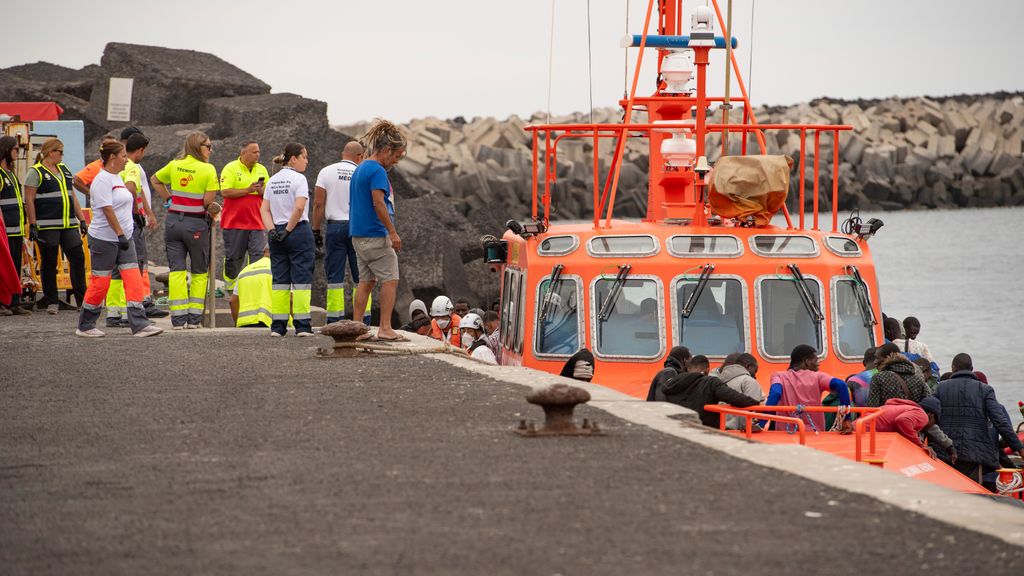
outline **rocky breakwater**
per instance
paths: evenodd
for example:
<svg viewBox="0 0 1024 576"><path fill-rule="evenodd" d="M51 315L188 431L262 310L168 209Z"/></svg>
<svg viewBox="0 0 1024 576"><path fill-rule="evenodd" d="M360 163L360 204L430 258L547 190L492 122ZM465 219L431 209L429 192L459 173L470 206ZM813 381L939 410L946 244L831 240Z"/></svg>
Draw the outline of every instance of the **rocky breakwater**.
<svg viewBox="0 0 1024 576"><path fill-rule="evenodd" d="M75 70L42 62L0 70L0 101L55 101L65 109L64 119L79 119L85 122L87 161L96 159L99 140L106 133L117 133L127 124L106 121L107 95L110 77L134 78L132 120L152 140L142 165L151 175L181 151L186 134L198 130L208 133L213 143L212 163L219 169L236 158L242 142L254 139L263 151L261 161L274 171L270 158L288 142L299 141L307 146L310 163L305 175L312 187L319 169L338 160L343 145L355 136L329 127L326 103L289 93L271 93L270 85L212 54L148 46L113 43L106 45L100 64ZM392 176L398 198L400 234L405 238L398 309L404 309L414 296L429 300L440 293L473 298L481 302L496 297L496 283L482 260L479 229L441 197L435 197L431 190L409 185L398 170ZM157 265L166 263L162 228L147 234L151 260ZM320 258L317 267L314 304L323 305L326 282ZM163 206L154 206L162 223ZM217 252L224 255L222 243Z"/></svg>
<svg viewBox="0 0 1024 576"><path fill-rule="evenodd" d="M1024 135L1024 97L1018 94L993 94L932 99L921 98L847 102L827 99L788 107L760 107L753 111L761 124L847 124L854 130L840 134L839 208L880 210L1024 205L1024 161L1021 142ZM513 115L502 122L493 118L419 119L406 125L412 139L409 153L399 166L412 188L451 199L456 209L481 229L495 233L503 229L505 218L529 216L532 202L532 158L530 134L522 129L528 124L549 123L539 112L526 120ZM557 180L552 189L552 216L559 219L592 218L593 146L589 139L564 139L558 143ZM615 209L618 216L637 217L645 214L649 156L646 139L633 138L625 149ZM823 133L820 151L820 206L831 208L832 165L832 137ZM767 131L766 151L799 159L800 137L799 131ZM807 208L812 204L814 152L813 133L808 135L805 180ZM615 148L607 139L598 148L599 171L604 178ZM621 110L609 108L594 111L594 122L621 122ZM722 135L714 134L708 138L708 157L712 163L721 156ZM791 181L790 210L797 210L800 173L797 161ZM590 122L588 113L550 118L550 123ZM742 134L731 134L730 149L735 155L742 151ZM757 139L750 133L746 150L759 150ZM644 113L634 115L634 123L645 123ZM731 113L733 121L743 116L741 108ZM721 112L714 108L708 111L718 120ZM347 127L357 133L362 125ZM543 165L539 173L543 184Z"/></svg>

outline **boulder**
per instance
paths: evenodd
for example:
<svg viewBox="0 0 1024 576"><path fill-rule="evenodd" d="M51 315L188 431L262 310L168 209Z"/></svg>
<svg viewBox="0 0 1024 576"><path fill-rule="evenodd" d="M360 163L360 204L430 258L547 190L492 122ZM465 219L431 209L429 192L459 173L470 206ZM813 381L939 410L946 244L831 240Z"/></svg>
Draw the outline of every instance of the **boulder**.
<svg viewBox="0 0 1024 576"><path fill-rule="evenodd" d="M90 117L98 124L107 125L106 112L110 77L133 78L132 123L149 125L188 124L200 122L200 106L204 101L215 98L270 93L270 87L255 77L211 54L193 51L130 44L108 43L101 61L103 72L94 85L90 100Z"/></svg>
<svg viewBox="0 0 1024 576"><path fill-rule="evenodd" d="M210 99L201 103L199 110L199 122L214 124L212 137L221 138L235 135L244 137L249 133L274 126L288 126L307 133L318 134L328 129L326 103L288 93L280 93L218 98Z"/></svg>

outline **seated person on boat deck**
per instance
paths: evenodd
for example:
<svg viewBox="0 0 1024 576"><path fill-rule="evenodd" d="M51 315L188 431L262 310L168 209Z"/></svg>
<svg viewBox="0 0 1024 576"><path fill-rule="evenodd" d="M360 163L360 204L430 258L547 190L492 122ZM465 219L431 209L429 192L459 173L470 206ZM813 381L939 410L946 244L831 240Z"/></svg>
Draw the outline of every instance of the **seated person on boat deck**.
<svg viewBox="0 0 1024 576"><path fill-rule="evenodd" d="M689 361L687 371L672 378L657 391L658 399L677 404L696 411L703 425L719 428L720 422L720 413L705 411L704 406L723 402L739 408L757 405L759 401L732 389L718 378L706 375L708 370L708 363L706 357L696 356Z"/></svg>
<svg viewBox="0 0 1024 576"><path fill-rule="evenodd" d="M809 406L821 406L822 394L830 390L837 394L840 405L850 405L849 389L844 381L818 371L818 362L817 351L811 346L802 344L795 347L791 353L791 362L788 370L772 374L770 379L771 385L765 406L775 406L779 405L790 406L802 405ZM820 413L809 413L799 416L819 431L825 431L824 415ZM786 416L798 416L792 413L782 413Z"/></svg>

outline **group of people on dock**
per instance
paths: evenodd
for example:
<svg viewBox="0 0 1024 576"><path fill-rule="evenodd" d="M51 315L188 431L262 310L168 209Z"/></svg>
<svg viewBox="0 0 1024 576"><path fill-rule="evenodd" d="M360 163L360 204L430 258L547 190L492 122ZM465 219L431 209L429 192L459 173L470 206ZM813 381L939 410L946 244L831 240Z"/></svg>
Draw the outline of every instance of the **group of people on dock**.
<svg viewBox="0 0 1024 576"><path fill-rule="evenodd" d="M237 158L218 171L210 162L214 144L202 131L187 135L181 153L149 178L140 165L150 140L134 126L100 140L99 158L74 175L63 162L64 143L55 137L45 142L24 179L14 173L20 146L15 137L0 137L0 202L5 232L0 252L0 316L31 314L32 302L22 301L22 258L28 241L38 245L41 255L39 269L43 295L34 307L56 315L61 308L79 309L78 336L94 338L106 335L95 326L105 307L107 328L130 327L134 336L153 336L163 332L149 319L170 315L173 329L201 328L209 285L212 228L219 219L224 242L223 276L238 326L268 327L271 336L283 336L291 326L297 336L312 336L310 303L316 254L323 249L327 274L327 321L335 321L345 316L345 275L347 267L356 286L352 309L369 312L372 289L380 283L381 322L374 339L390 341L403 338L389 325L398 285L398 258L402 241L394 226L394 201L387 171L405 155L406 139L395 125L381 119L358 141L346 143L340 162L324 167L318 176L312 200L304 172L308 165L307 149L300 143L289 143L272 159L280 168L272 175L260 161L259 142L243 141ZM153 208L153 190L165 201L164 236L169 272L167 278L167 311L152 300L144 230L159 227ZM60 252L67 259L71 286L67 303L59 299L57 278ZM83 237L87 238L92 275L87 280ZM88 219L75 191L86 196L92 215Z"/></svg>
<svg viewBox="0 0 1024 576"><path fill-rule="evenodd" d="M909 317L902 322L888 316L883 322L885 344L865 350L862 371L842 379L819 371L817 350L805 344L793 348L788 369L771 375L767 398L755 378L759 363L751 354L739 353L726 357L721 367L711 371L708 359L681 346L671 349L663 369L652 379L647 401L668 401L697 411L703 425L720 427L719 414L705 409L706 405L723 404L744 408L759 405L797 407L797 411L778 414L801 419L811 431L851 432L854 415L840 410L837 415L805 411L808 406L878 407L883 413L876 419L877 431L897 433L995 493L996 469L1014 467L1008 456L1014 452L1024 459L1024 445L1013 428L1007 409L999 402L984 373L975 370L970 355L961 352L952 358L950 371L939 375L939 368L928 347L917 339L921 326L917 318ZM759 420L752 424L756 430L783 429L790 425ZM743 429L746 425L745 418L729 415L726 422L726 429Z"/></svg>

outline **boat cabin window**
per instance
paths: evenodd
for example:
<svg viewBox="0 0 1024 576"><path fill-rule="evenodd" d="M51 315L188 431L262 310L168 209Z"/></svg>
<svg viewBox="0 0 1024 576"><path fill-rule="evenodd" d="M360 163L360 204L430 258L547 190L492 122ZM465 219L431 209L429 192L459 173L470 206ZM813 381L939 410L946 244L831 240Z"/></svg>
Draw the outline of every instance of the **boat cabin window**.
<svg viewBox="0 0 1024 576"><path fill-rule="evenodd" d="M745 324L747 316L744 310L745 299L742 280L714 278L709 279L700 291L698 299L694 302L688 317L683 316L684 307L698 286L698 278L682 278L675 283L675 328L676 345L682 345L710 357L724 357L732 353L746 351Z"/></svg>
<svg viewBox="0 0 1024 576"><path fill-rule="evenodd" d="M537 253L541 256L562 256L567 255L575 251L579 244L579 239L575 236L566 235L562 236L554 236L546 238L540 242Z"/></svg>
<svg viewBox="0 0 1024 576"><path fill-rule="evenodd" d="M517 346L518 327L521 323L519 317L521 298L521 282L522 272L506 267L502 292L501 338L503 347L510 350L516 350Z"/></svg>
<svg viewBox="0 0 1024 576"><path fill-rule="evenodd" d="M660 358L663 350L662 342L663 308L660 297L661 289L657 280L649 278L628 278L619 284L614 277L600 277L594 281L592 292L592 305L595 351L601 357ZM617 283L621 287L616 290Z"/></svg>
<svg viewBox="0 0 1024 576"><path fill-rule="evenodd" d="M789 358L792 351L797 345L804 344L814 346L820 355L824 353L824 345L821 324L814 317L813 307L809 308L801 294L796 279L791 276L784 277L766 277L759 281L759 346L764 356L782 360ZM818 310L823 310L821 288L819 283L815 280L805 277L805 284L811 300Z"/></svg>
<svg viewBox="0 0 1024 576"><path fill-rule="evenodd" d="M864 310L856 292L856 282L852 279L835 278L833 282L833 304L832 311L834 326L834 345L840 357L851 360L862 359L865 351L874 345L873 340L872 329L865 325L865 316L870 318L871 314ZM870 307L870 300L865 303Z"/></svg>
<svg viewBox="0 0 1024 576"><path fill-rule="evenodd" d="M706 235L675 235L670 238L667 245L669 253L678 257L704 257L708 256L727 257L736 257L742 255L742 248L739 238L732 236Z"/></svg>
<svg viewBox="0 0 1024 576"><path fill-rule="evenodd" d="M755 235L750 237L751 248L758 255L769 257L812 257L819 254L817 245L811 237L798 235Z"/></svg>
<svg viewBox="0 0 1024 576"><path fill-rule="evenodd" d="M832 252L840 256L853 257L861 256L862 253L858 244L853 240L849 238L840 236L830 236L826 238L826 247Z"/></svg>
<svg viewBox="0 0 1024 576"><path fill-rule="evenodd" d="M579 303L579 284L577 279L562 277L552 289L550 279L546 279L539 284L536 301L536 326L534 342L534 350L537 355L571 356L580 349L580 321L583 317L578 313Z"/></svg>
<svg viewBox="0 0 1024 576"><path fill-rule="evenodd" d="M628 236L599 236L591 238L588 243L588 252L591 256L598 257L639 256L653 256L659 251L659 243L653 236L645 235L630 235Z"/></svg>

